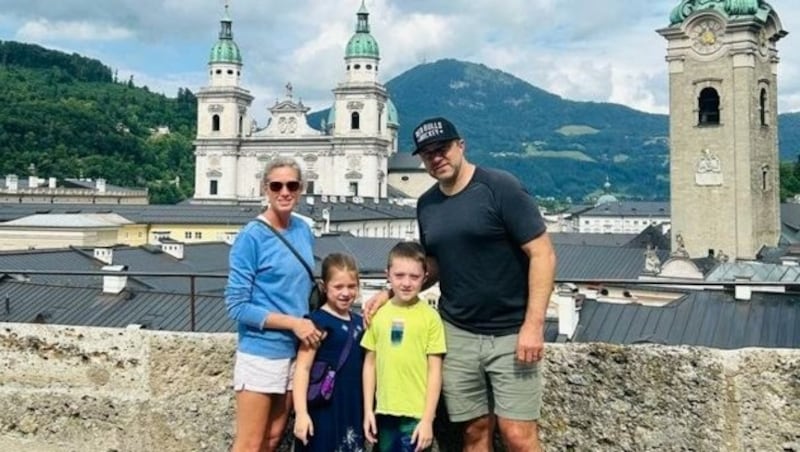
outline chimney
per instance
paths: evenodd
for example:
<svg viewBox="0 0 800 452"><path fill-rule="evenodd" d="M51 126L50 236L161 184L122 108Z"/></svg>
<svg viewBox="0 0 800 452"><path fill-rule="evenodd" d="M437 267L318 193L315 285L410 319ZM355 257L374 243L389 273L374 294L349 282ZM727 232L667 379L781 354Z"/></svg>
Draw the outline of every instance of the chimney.
<svg viewBox="0 0 800 452"><path fill-rule="evenodd" d="M578 294L567 285L563 287L559 287L556 295L556 299L558 304L558 319L559 335L564 335L571 340L575 333L579 320L579 313L576 306L576 302L575 298Z"/></svg>
<svg viewBox="0 0 800 452"><path fill-rule="evenodd" d="M181 261L184 257L184 244L179 242L171 241L161 243L161 248L163 252Z"/></svg>
<svg viewBox="0 0 800 452"><path fill-rule="evenodd" d="M93 253L94 258L110 266L113 262L113 248L94 248Z"/></svg>
<svg viewBox="0 0 800 452"><path fill-rule="evenodd" d="M127 282L127 275L103 275L103 294L118 294L125 289ZM125 265L108 265L101 268L102 271L113 272L122 272L127 271L128 267Z"/></svg>
<svg viewBox="0 0 800 452"><path fill-rule="evenodd" d="M57 179L54 177L50 177L48 180L48 188L53 189L55 189L57 184L56 183Z"/></svg>
<svg viewBox="0 0 800 452"><path fill-rule="evenodd" d="M752 294L752 286L743 284L750 281L749 277L736 276L734 281L736 282L734 289L735 300L750 301Z"/></svg>
<svg viewBox="0 0 800 452"><path fill-rule="evenodd" d="M95 187L98 193L105 193L106 191L106 180L102 178L98 178L95 183Z"/></svg>
<svg viewBox="0 0 800 452"><path fill-rule="evenodd" d="M18 176L14 174L7 174L5 180L6 178L6 188L11 192L16 192L18 189Z"/></svg>

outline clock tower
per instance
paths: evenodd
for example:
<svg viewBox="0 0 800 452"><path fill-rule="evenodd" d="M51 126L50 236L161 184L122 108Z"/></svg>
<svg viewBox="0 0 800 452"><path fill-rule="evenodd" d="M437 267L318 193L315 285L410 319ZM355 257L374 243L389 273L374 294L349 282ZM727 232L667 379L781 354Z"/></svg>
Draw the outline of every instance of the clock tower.
<svg viewBox="0 0 800 452"><path fill-rule="evenodd" d="M673 249L677 246L679 234L691 258L722 252L734 258L754 259L762 246L777 246L780 232L779 207L779 166L777 140L777 41L786 34L774 9L763 0L684 0L672 11L669 26L657 31L668 41L666 58L669 70L670 114L670 181L672 236Z"/></svg>

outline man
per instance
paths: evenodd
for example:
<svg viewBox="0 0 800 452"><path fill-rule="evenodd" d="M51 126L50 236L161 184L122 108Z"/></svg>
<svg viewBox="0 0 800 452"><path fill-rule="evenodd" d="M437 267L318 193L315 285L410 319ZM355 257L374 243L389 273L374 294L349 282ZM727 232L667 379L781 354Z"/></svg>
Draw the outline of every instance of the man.
<svg viewBox="0 0 800 452"><path fill-rule="evenodd" d="M451 422L465 422L464 451L491 451L494 427L498 427L508 451L540 451L537 421L541 412L542 383L538 365L544 354L544 322L555 273L555 254L542 217L532 197L515 177L507 172L475 166L465 158L465 143L452 123L444 118L438 117L425 120L414 129L415 154L420 156L428 173L439 182L420 197L417 208L421 242L430 260L428 287L438 280L441 288L440 313L444 321L447 350L443 367L443 392Z"/></svg>

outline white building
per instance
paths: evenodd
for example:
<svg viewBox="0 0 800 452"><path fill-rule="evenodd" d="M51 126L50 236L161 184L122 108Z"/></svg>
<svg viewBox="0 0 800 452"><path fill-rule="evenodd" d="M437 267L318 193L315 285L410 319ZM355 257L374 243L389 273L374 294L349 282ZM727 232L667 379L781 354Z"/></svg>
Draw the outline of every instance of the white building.
<svg viewBox="0 0 800 452"><path fill-rule="evenodd" d="M293 158L301 164L307 184L306 193L311 194L387 198L388 158L397 151L397 133L399 125L396 110L378 76L380 58L378 44L370 33L367 11L363 3L358 12L355 32L347 44L344 59L344 77L334 90L334 102L323 130L314 129L308 124L306 114L309 110L301 101L295 100L291 85L287 83L285 99L269 108L271 115L264 128L259 128L251 112L253 97L241 83L243 60L237 44L233 41L232 24L226 7L218 40L211 50L208 86L201 88L198 94L197 138L195 142L196 167L194 203L233 203L263 199L259 185L266 162L280 156Z"/></svg>

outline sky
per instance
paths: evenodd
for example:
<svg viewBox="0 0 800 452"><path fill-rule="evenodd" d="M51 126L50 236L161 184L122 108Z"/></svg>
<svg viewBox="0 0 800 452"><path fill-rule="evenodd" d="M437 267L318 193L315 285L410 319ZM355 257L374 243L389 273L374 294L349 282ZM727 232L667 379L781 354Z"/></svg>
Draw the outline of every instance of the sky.
<svg viewBox="0 0 800 452"><path fill-rule="evenodd" d="M366 0L372 34L381 46L380 78L383 83L421 63L451 58L483 64L512 74L540 88L572 100L614 102L647 112L668 113L666 42L655 30L669 25L669 12L680 0ZM181 86L196 92L207 83L208 54L217 38L226 0L0 0L0 40L15 40L95 58L116 70L123 81L132 76L135 84L174 97ZM293 94L314 110L328 107L333 101L332 89L344 78L344 47L355 29L356 13L362 0L228 0L234 38L243 54L243 86L253 93L256 119L263 123L269 114L265 109L284 97L287 81L293 85ZM800 111L800 2L796 0L770 0L789 35L779 41L778 99L780 113Z"/></svg>

